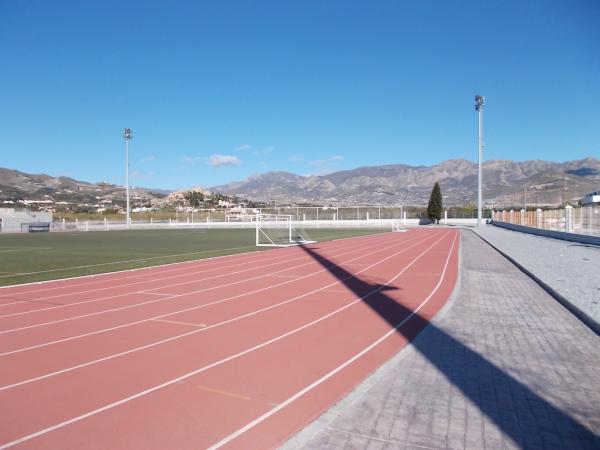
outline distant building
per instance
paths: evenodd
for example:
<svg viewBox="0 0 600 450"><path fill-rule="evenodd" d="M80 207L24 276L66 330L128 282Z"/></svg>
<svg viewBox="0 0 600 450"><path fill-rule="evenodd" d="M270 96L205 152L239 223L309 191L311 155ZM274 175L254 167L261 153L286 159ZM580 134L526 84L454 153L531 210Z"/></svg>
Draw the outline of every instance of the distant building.
<svg viewBox="0 0 600 450"><path fill-rule="evenodd" d="M4 208L0 208L0 232L28 232L32 224L51 224L53 219L52 212L32 211L25 209Z"/></svg>
<svg viewBox="0 0 600 450"><path fill-rule="evenodd" d="M600 191L596 191L585 195L582 200L582 205L587 206L589 205L600 204Z"/></svg>

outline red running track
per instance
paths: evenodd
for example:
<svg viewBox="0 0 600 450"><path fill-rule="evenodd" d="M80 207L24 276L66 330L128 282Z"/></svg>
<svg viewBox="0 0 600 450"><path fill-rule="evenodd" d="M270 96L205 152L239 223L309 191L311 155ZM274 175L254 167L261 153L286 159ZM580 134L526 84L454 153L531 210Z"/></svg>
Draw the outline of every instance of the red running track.
<svg viewBox="0 0 600 450"><path fill-rule="evenodd" d="M429 229L345 239L307 246L273 250L89 277L0 289L0 448L70 449L273 448L313 420L409 342L442 307L455 285L458 267L459 230Z"/></svg>

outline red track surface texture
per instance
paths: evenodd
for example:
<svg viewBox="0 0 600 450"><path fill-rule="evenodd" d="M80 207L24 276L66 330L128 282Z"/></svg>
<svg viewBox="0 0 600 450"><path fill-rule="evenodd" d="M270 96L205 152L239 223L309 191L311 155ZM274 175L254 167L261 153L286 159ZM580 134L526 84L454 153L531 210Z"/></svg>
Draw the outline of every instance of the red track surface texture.
<svg viewBox="0 0 600 450"><path fill-rule="evenodd" d="M0 448L89 449L126 449L271 448L277 446L333 404L413 338L442 307L454 286L457 274L458 230L432 229L369 236L296 247L83 278L0 289Z"/></svg>

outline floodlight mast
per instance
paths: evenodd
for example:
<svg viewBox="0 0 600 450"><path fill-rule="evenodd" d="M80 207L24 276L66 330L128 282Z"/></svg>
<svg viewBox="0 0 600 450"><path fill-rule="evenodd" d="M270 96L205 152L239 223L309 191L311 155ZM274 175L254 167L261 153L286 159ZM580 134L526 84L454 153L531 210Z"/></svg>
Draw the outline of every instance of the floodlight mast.
<svg viewBox="0 0 600 450"><path fill-rule="evenodd" d="M478 189L477 212L477 226L481 226L482 218L482 163L483 141L483 107L485 103L485 97L476 94L475 99L475 108L478 113Z"/></svg>
<svg viewBox="0 0 600 450"><path fill-rule="evenodd" d="M126 220L126 225L129 230L131 221L130 218L130 205L129 182L129 153L128 148L129 142L132 138L132 130L129 128L125 128L123 132L123 136L125 141L126 159Z"/></svg>

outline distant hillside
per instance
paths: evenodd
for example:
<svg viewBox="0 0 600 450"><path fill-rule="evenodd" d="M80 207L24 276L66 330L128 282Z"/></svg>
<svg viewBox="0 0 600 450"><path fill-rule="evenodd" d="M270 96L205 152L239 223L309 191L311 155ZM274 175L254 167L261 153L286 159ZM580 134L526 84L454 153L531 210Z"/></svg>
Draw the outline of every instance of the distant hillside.
<svg viewBox="0 0 600 450"><path fill-rule="evenodd" d="M121 186L105 183L91 183L80 181L67 177L54 177L44 174L29 174L15 170L0 168L0 201L33 200L52 200L56 202L64 202L78 204L96 204L100 200L109 198L118 203L123 203L125 199L125 189ZM149 202L155 199L165 197L162 193L143 188L134 188L130 190L131 196L136 198L139 202Z"/></svg>
<svg viewBox="0 0 600 450"><path fill-rule="evenodd" d="M364 167L318 176L302 176L286 172L271 172L251 177L242 181L212 187L207 190L200 188L193 189L233 195L256 201L276 201L282 203L306 203L325 204L337 202L345 203L422 205L426 204L435 181L440 182L445 205L462 205L475 202L477 185L477 163L456 158L431 166L412 166L400 164ZM549 205L562 204L564 182L564 199L574 204L586 193L600 189L600 160L591 158L561 163L542 161L485 161L484 166L484 199L487 204L501 207L522 205L524 187L527 191L528 204ZM54 177L43 174L28 174L20 171L0 168L0 202L13 200L50 200L81 205L95 205L107 199L120 206L125 202L125 189L121 186L105 183L89 183L66 177ZM131 194L137 204L151 203L160 206L176 203L187 189L171 193L143 188L132 188Z"/></svg>
<svg viewBox="0 0 600 450"><path fill-rule="evenodd" d="M440 182L445 203L449 205L467 204L476 202L477 178L477 163L455 158L433 166L411 166L399 164L358 168L319 176L301 176L286 172L271 172L251 177L245 180L213 187L209 189L260 201L272 201L291 203L329 203L336 202L353 203L421 205L426 204L435 181ZM537 200L538 205L557 205L562 202L564 178L564 195L566 201L577 202L585 193L600 189L600 160L591 157L581 160L558 163L538 160L518 162L504 160L486 161L483 166L484 188L484 199L486 203L498 206L520 205L523 200L523 188L527 189L528 203L532 205Z"/></svg>

